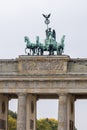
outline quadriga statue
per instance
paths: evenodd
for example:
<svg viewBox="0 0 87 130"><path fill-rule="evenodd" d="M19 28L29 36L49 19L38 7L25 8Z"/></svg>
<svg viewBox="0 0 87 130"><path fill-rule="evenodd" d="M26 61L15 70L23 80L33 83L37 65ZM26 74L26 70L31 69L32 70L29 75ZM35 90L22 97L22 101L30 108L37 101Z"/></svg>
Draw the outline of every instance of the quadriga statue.
<svg viewBox="0 0 87 130"><path fill-rule="evenodd" d="M39 36L36 37L36 43L31 43L28 37L26 36L24 37L26 44L25 53L27 53L29 55L46 55L47 53L45 52L49 52L49 55L62 55L62 54L64 51L64 47L65 35L62 36L60 43L59 44L56 40L56 33L54 29L52 31L52 29L48 27L48 25L50 22L49 18L51 14L47 15L43 15L45 14L42 15L45 17L45 23L47 26L47 28L45 32L46 33L46 37L44 41L44 43L41 43L39 39Z"/></svg>

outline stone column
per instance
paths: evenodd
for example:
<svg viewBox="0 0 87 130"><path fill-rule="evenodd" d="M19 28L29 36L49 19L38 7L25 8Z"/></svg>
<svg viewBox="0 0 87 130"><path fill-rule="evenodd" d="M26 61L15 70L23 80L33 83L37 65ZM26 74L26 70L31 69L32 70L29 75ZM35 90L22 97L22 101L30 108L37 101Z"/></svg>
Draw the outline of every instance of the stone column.
<svg viewBox="0 0 87 130"><path fill-rule="evenodd" d="M22 93L18 94L18 109L17 122L17 130L26 130L26 94Z"/></svg>
<svg viewBox="0 0 87 130"><path fill-rule="evenodd" d="M68 95L68 99L67 112L67 130L74 130L75 122L75 105L74 104L75 100L75 96L70 94Z"/></svg>
<svg viewBox="0 0 87 130"><path fill-rule="evenodd" d="M59 105L58 118L58 130L67 130L67 94L62 94L60 95L59 96Z"/></svg>
<svg viewBox="0 0 87 130"><path fill-rule="evenodd" d="M34 95L28 94L27 99L26 113L26 130L36 130L36 103L37 97Z"/></svg>
<svg viewBox="0 0 87 130"><path fill-rule="evenodd" d="M0 130L7 130L8 128L8 100L9 100L8 96L3 95L5 94L0 94Z"/></svg>

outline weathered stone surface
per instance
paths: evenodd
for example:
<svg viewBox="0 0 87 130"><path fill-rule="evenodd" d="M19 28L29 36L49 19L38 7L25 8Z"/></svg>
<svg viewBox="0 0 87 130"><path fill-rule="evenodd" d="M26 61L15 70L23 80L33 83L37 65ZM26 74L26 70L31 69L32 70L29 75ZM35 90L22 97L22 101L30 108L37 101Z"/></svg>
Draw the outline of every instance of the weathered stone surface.
<svg viewBox="0 0 87 130"><path fill-rule="evenodd" d="M4 60L6 59L2 60L1 58L0 63L0 74L7 73L14 73L18 72L18 61L16 60L12 60L14 59L10 60L9 59L7 60L8 59Z"/></svg>
<svg viewBox="0 0 87 130"><path fill-rule="evenodd" d="M26 130L32 130L30 129L35 130L36 130L36 110L37 112L36 105L36 98L38 98L34 95L30 94L27 96L27 108L26 119L26 123L27 125Z"/></svg>
<svg viewBox="0 0 87 130"><path fill-rule="evenodd" d="M54 74L65 73L67 70L67 62L69 59L69 57L65 56L55 56L57 57L53 56L45 56L41 57L43 56L36 57L38 56L31 57L31 56L29 57L25 56L21 57L20 55L19 60L19 71L22 73L27 73L32 75L37 74L37 75L40 74L42 75L47 74Z"/></svg>
<svg viewBox="0 0 87 130"><path fill-rule="evenodd" d="M28 96L24 93L19 93L18 96L18 109L17 122L17 130L26 130L26 96Z"/></svg>
<svg viewBox="0 0 87 130"><path fill-rule="evenodd" d="M66 94L62 94L60 95L59 96L59 109L58 113L59 111L58 118L58 130L67 130L67 94L65 95Z"/></svg>
<svg viewBox="0 0 87 130"><path fill-rule="evenodd" d="M83 92L85 95L87 92L87 72L86 74L87 68L87 59L70 59L70 57L68 56L19 56L19 58L14 60L0 60L0 92L3 93L15 93L24 92L41 94L42 93L55 93L63 91L64 92L72 93L76 93L80 94Z"/></svg>
<svg viewBox="0 0 87 130"><path fill-rule="evenodd" d="M8 97L3 94L0 94L0 130L5 130L3 129L7 130L7 126L9 125L7 125L8 115Z"/></svg>
<svg viewBox="0 0 87 130"><path fill-rule="evenodd" d="M59 122L58 127L59 125L59 130L70 130L71 126L73 128L74 124L74 99L81 98L87 98L87 59L72 59L68 56L18 56L20 57L14 60L0 60L0 91L1 95L7 95L11 97L13 94L16 99L18 94L19 105L18 103L18 105L19 113L18 111L17 130L37 129L36 128L36 99L43 98L59 98ZM6 120L6 124L7 122L7 116L3 117L2 118L3 114L4 109L3 109L1 117L2 120ZM71 105L72 107L73 112L71 112ZM7 128L7 123L6 125L6 130ZM72 99L69 97L73 97ZM0 104L2 101L1 99ZM33 105L31 104L34 103Z"/></svg>
<svg viewBox="0 0 87 130"><path fill-rule="evenodd" d="M68 63L68 72L77 73L87 73L87 59L82 58L84 59L82 59L78 58L76 59L70 59L70 61Z"/></svg>

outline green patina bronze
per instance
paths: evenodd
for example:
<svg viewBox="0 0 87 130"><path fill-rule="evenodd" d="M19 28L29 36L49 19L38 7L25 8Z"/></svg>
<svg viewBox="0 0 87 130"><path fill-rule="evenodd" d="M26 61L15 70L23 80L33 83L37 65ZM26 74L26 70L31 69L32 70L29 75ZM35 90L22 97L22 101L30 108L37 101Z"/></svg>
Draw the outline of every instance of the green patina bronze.
<svg viewBox="0 0 87 130"><path fill-rule="evenodd" d="M25 53L27 53L29 55L41 55L48 54L44 52L49 52L49 55L62 55L62 54L64 50L64 45L65 35L62 36L60 43L59 44L56 40L56 33L54 29L52 31L52 29L48 27L48 25L50 22L50 20L49 19L51 14L47 15L44 15L43 13L43 15L45 19L45 23L47 26L47 28L45 32L46 33L46 37L44 41L44 43L41 43L39 39L39 36L36 37L36 43L32 43L27 36L24 37L26 44Z"/></svg>

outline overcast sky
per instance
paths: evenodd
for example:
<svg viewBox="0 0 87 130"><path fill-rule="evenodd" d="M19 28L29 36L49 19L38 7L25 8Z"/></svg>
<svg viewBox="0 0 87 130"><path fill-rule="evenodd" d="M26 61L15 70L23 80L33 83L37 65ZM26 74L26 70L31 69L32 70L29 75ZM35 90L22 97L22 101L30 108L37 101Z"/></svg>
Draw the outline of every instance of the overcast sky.
<svg viewBox="0 0 87 130"><path fill-rule="evenodd" d="M30 40L35 43L35 39L38 34L40 37L40 39L43 43L45 36L45 32L46 26L44 23L44 19L42 15L42 13L46 14L51 13L51 17L50 20L51 22L49 26L56 30L57 38L58 43L64 33L66 35L65 44L65 49L64 54L68 55L72 58L87 58L87 7L87 0L0 0L0 59L5 58L3 59L13 58L11 59L16 58L20 55L24 55L25 54L24 50L25 48L24 37L25 35L29 36ZM76 127L80 130L87 130L87 123L86 119L87 115L87 100L85 101L81 100L83 101L76 101ZM52 111L47 111L49 106L54 103L54 108L57 107L57 101L53 101L50 103L49 101L49 105L45 105L41 102L38 103L38 109L39 113L38 117L42 116L43 117L45 115L44 113L50 113L52 114ZM52 116L56 118L57 118L57 108ZM40 109L43 108L43 104L45 106L44 110ZM45 111L42 114L42 110Z"/></svg>

